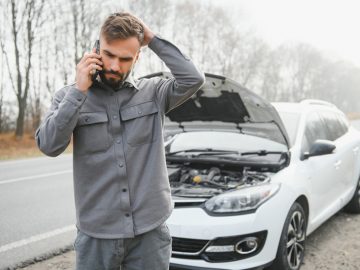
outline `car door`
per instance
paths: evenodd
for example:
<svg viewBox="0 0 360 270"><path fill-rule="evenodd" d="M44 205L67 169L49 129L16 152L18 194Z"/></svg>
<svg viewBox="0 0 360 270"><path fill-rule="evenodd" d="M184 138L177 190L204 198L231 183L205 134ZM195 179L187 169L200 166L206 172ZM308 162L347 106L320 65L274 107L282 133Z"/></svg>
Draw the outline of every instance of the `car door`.
<svg viewBox="0 0 360 270"><path fill-rule="evenodd" d="M334 165L335 170L336 180L337 191L334 197L334 200L343 198L349 191L349 187L353 186L351 183L353 178L354 172L354 157L352 149L353 147L351 140L346 134L347 130L341 123L339 120L338 113L331 111L324 111L320 112L320 116L323 120L327 130L327 134L328 140L332 140L336 147L335 153L336 159Z"/></svg>
<svg viewBox="0 0 360 270"><path fill-rule="evenodd" d="M354 183L354 178L355 158L354 151L358 150L355 144L353 139L347 133L348 129L347 126L342 123L339 113L330 111L326 112L323 112L319 115L324 119L330 138L336 145L336 153L337 157L336 166L338 178L336 180L338 183L338 189L337 196L333 199L339 198L342 205L347 201L343 199L349 197L353 193Z"/></svg>
<svg viewBox="0 0 360 270"><path fill-rule="evenodd" d="M301 158L301 171L309 189L309 201L312 210L310 214L311 223L320 224L335 212L333 209L338 207L334 205L334 199L339 183L337 180L339 172L334 164L338 161L336 154L327 154L329 155L314 156L307 159ZM312 144L319 139L328 139L327 131L323 121L317 112L313 112L308 114L306 121L302 142L301 153L304 153L309 151Z"/></svg>

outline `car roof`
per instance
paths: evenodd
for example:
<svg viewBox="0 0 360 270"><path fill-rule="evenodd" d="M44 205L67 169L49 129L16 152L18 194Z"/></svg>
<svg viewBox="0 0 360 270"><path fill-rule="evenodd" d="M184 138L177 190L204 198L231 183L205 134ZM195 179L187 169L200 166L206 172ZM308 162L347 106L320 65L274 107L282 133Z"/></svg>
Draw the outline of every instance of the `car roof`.
<svg viewBox="0 0 360 270"><path fill-rule="evenodd" d="M299 114L311 111L329 110L343 114L335 105L325 101L319 100L304 100L300 102L272 102L271 104L280 112L286 112L299 113Z"/></svg>

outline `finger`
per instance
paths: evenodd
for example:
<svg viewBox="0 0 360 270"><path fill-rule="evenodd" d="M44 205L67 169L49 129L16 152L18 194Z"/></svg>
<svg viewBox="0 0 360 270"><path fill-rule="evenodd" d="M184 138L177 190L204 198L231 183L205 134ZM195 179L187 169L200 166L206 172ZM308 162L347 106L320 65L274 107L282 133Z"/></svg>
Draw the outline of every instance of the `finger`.
<svg viewBox="0 0 360 270"><path fill-rule="evenodd" d="M102 70L102 67L96 64L93 64L89 65L87 69L89 73L90 72L93 70Z"/></svg>
<svg viewBox="0 0 360 270"><path fill-rule="evenodd" d="M94 58L101 59L101 56L99 54L92 52L90 53L85 53L82 59L82 61L85 61L90 58Z"/></svg>
<svg viewBox="0 0 360 270"><path fill-rule="evenodd" d="M89 53L87 54L87 58L96 58L101 59L101 56L98 54L94 52Z"/></svg>
<svg viewBox="0 0 360 270"><path fill-rule="evenodd" d="M88 58L87 60L86 58L85 65L87 65L95 63L101 66L102 65L103 65L102 61L98 60L100 59L94 58Z"/></svg>

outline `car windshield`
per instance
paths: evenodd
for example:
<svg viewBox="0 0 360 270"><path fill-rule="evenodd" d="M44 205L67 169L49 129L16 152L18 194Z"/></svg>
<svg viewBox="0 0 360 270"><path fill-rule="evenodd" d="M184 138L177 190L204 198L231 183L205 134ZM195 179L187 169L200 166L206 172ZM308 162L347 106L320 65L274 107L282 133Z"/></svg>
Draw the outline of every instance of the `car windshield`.
<svg viewBox="0 0 360 270"><path fill-rule="evenodd" d="M169 153L177 152L180 154L186 155L191 150L199 150L200 153L204 149L210 149L213 151L221 151L218 155L241 153L252 151L287 151L287 147L283 144L278 143L271 140L250 135L233 132L213 131L195 131L191 132L178 133L167 142L166 151ZM227 153L223 151L230 151Z"/></svg>
<svg viewBox="0 0 360 270"><path fill-rule="evenodd" d="M298 128L299 123L300 115L299 113L282 111L279 111L279 114L282 121L288 134L290 140L290 144L291 146L294 145Z"/></svg>

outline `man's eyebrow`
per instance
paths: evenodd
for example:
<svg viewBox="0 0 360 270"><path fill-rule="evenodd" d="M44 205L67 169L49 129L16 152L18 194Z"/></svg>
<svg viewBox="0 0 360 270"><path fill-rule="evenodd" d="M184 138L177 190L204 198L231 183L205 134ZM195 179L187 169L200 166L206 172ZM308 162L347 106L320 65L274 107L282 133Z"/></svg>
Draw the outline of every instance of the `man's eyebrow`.
<svg viewBox="0 0 360 270"><path fill-rule="evenodd" d="M129 56L125 56L127 57L118 57L122 60L133 60L133 57ZM105 49L103 51L110 56L117 56L115 55L109 51Z"/></svg>

